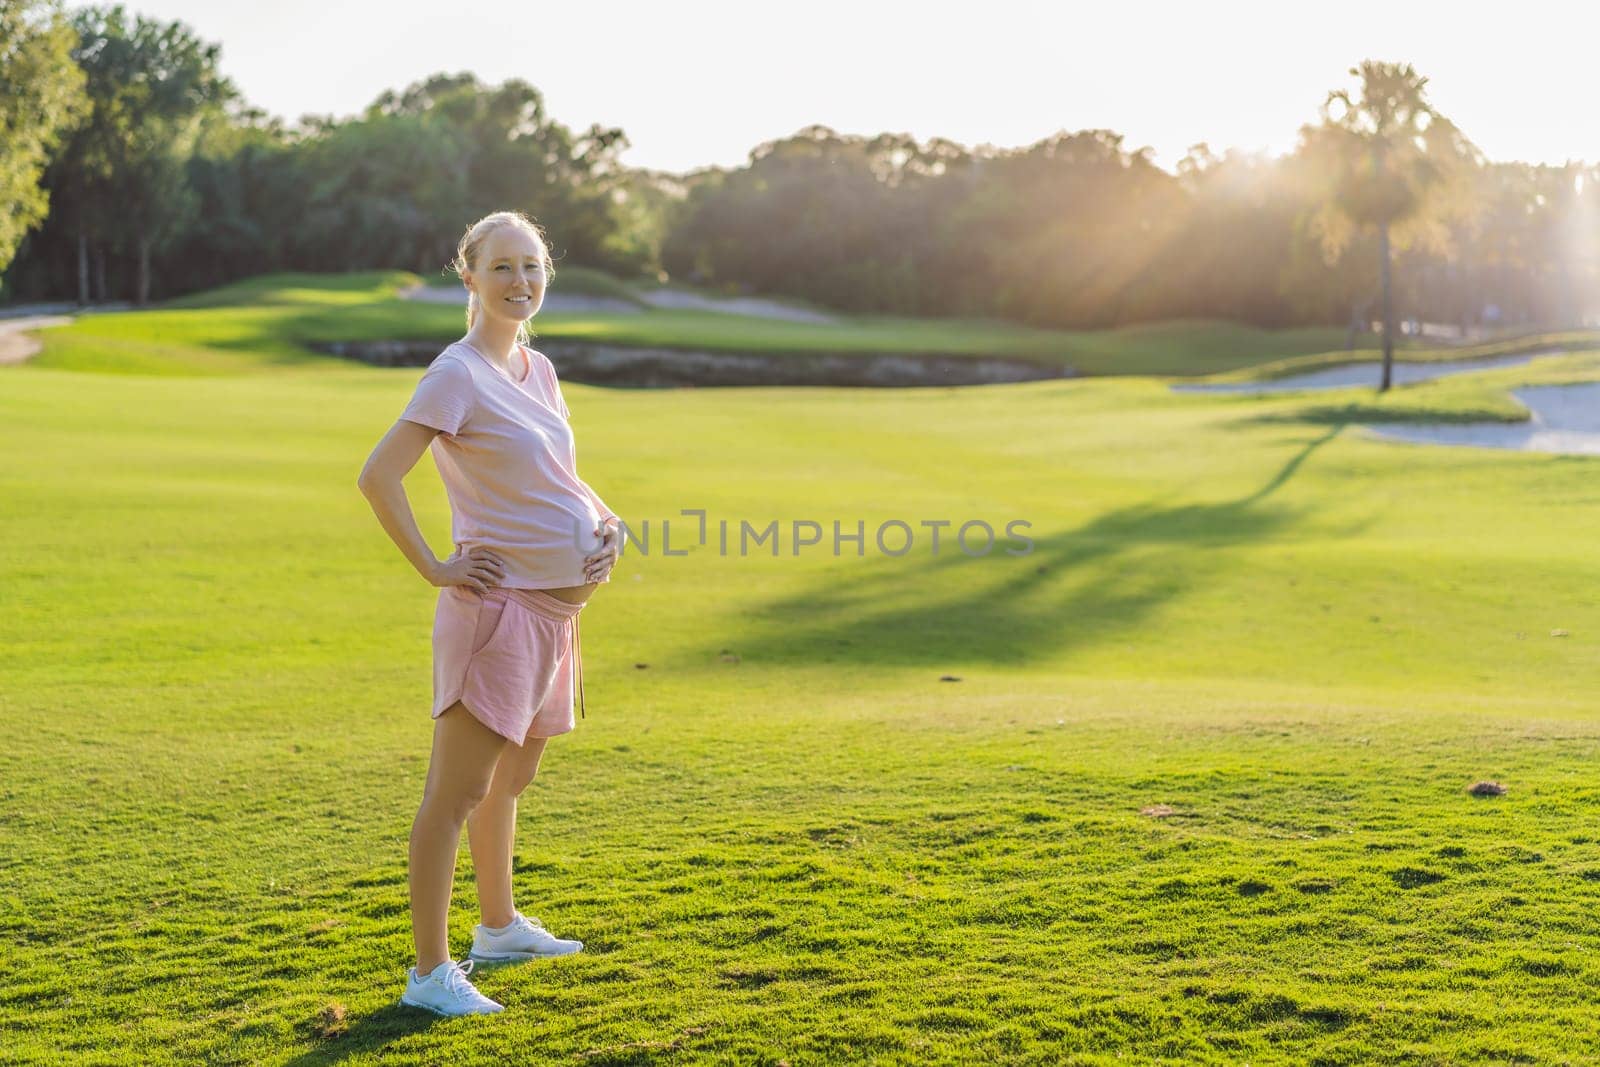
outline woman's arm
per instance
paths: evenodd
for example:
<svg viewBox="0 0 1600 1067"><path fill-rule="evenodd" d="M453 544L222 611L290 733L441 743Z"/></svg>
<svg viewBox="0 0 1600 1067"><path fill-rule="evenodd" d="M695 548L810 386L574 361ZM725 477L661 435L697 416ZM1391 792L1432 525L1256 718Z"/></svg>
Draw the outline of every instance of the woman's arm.
<svg viewBox="0 0 1600 1067"><path fill-rule="evenodd" d="M467 585L481 594L505 581L505 563L496 553L478 544L441 562L435 557L417 526L401 482L440 430L402 418L377 445L358 479L358 484L387 533L422 576L433 586Z"/></svg>
<svg viewBox="0 0 1600 1067"><path fill-rule="evenodd" d="M441 564L428 545L416 522L402 483L403 478L415 465L439 430L402 419L397 421L375 448L358 478L358 486L368 501L384 529L417 571L432 585L438 585Z"/></svg>

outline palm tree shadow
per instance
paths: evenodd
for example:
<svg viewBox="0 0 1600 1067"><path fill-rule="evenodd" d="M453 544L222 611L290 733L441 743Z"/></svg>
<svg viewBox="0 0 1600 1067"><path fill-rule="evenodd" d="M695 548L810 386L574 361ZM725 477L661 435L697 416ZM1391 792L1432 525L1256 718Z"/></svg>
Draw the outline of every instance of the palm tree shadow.
<svg viewBox="0 0 1600 1067"><path fill-rule="evenodd" d="M1016 665L1112 639L1122 639L1156 607L1201 581L1224 563L1211 561L1206 551L1262 540L1298 521L1306 509L1261 505L1295 475L1310 455L1344 431L1342 422L1307 444L1256 491L1222 503L1170 505L1146 502L1105 513L1078 529L1038 541L1027 557L1005 558L999 539L993 554L981 561L952 550L915 565L909 557L843 581L834 573L813 588L769 603L756 614L774 625L758 627L764 636L737 642L742 658L783 663L852 662L914 666L977 661ZM975 590L966 568L985 565L1000 578Z"/></svg>

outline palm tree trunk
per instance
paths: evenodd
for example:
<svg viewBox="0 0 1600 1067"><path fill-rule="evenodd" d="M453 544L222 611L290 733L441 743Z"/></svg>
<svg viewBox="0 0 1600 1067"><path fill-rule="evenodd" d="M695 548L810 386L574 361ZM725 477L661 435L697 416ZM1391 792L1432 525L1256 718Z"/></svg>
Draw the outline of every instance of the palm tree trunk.
<svg viewBox="0 0 1600 1067"><path fill-rule="evenodd" d="M1383 359L1381 383L1378 392L1385 392L1390 388L1392 379L1393 347L1393 319L1389 227L1385 222L1379 226L1383 323Z"/></svg>

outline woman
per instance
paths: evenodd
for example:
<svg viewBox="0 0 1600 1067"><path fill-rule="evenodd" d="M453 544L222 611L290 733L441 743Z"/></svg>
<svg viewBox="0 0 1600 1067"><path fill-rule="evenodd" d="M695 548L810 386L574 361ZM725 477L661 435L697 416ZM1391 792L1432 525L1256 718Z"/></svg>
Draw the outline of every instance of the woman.
<svg viewBox="0 0 1600 1067"><path fill-rule="evenodd" d="M358 482L385 530L420 573L439 589L433 631L434 735L425 792L411 832L409 870L416 966L409 971L402 1002L447 1015L499 1012L503 1006L481 995L467 979L476 961L529 959L579 951L582 942L555 938L513 904L511 878L517 797L534 777L548 737L573 730L573 681L582 695L578 614L599 583L606 582L620 551L620 521L576 472L575 448L555 370L547 358L523 344L552 270L546 244L535 223L519 213L497 211L467 228L453 265L469 292L466 334L432 361L399 419L373 451ZM451 503L454 553L443 562L434 557L416 525L401 480L430 445ZM465 968L449 957L447 921L456 856L463 824L467 828L482 918Z"/></svg>

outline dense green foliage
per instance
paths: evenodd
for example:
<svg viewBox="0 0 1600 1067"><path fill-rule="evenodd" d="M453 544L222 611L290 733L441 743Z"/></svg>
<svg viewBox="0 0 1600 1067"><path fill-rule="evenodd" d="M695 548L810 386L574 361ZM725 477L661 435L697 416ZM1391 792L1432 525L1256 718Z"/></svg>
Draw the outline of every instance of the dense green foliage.
<svg viewBox="0 0 1600 1067"><path fill-rule="evenodd" d="M1363 143L1324 136L1327 119L1304 129L1299 149L1275 161L1233 151L1219 157L1201 144L1169 175L1111 130L1064 132L1026 148L969 150L939 139L922 145L904 136L852 137L819 126L757 148L747 168L695 178L681 223L670 232L662 257L670 273L802 295L832 306L922 314L998 314L1045 326L1092 326L1180 318L1226 318L1263 325L1353 322L1362 330L1378 315L1381 236L1370 213L1350 209L1345 227L1335 227L1327 206L1346 202L1340 176L1362 166ZM1396 316L1459 325L1506 321L1574 324L1598 311L1592 294L1600 287L1600 169L1576 163L1553 168L1483 161L1455 132L1452 146L1461 156L1433 196L1416 198L1409 227L1394 232Z"/></svg>
<svg viewBox="0 0 1600 1067"><path fill-rule="evenodd" d="M187 173L207 120L238 99L235 87L218 73L219 46L201 41L184 23L162 23L139 15L130 21L121 5L76 10L71 18L77 41L71 55L85 75L86 106L83 121L66 140L47 177L53 207L42 248L51 252L59 274L69 266L76 287L59 286L87 303L91 290L91 249L101 252L92 274L100 299L106 299L105 248L117 248L132 267L131 286L121 291L145 304L150 299L152 263L192 228L204 206Z"/></svg>
<svg viewBox="0 0 1600 1067"><path fill-rule="evenodd" d="M746 165L677 175L623 167L624 131L596 124L574 132L546 112L542 92L518 78L487 86L469 74L438 74L382 95L355 117L303 116L293 126L248 107L216 70L216 52L183 26L125 17L118 8L77 11L78 59L89 74L87 119L67 141L43 182L55 205L5 279L20 299L171 297L267 272L397 268L433 278L448 262L464 226L491 209L524 210L544 225L559 266L589 266L632 280L671 278L722 289L799 298L851 313L1005 319L1039 327L1082 329L1188 319L1227 320L1267 328L1349 324L1354 337L1378 317L1384 234L1392 235L1394 317L1457 326L1571 328L1600 314L1600 168L1577 162L1558 167L1488 161L1420 96L1425 79L1408 72L1415 113L1433 116L1431 124L1387 131L1381 181L1357 180L1373 169L1375 132L1323 109L1292 151L1276 160L1197 144L1170 174L1110 129L1063 131L1016 149L891 134L861 138L813 125L755 147ZM1359 111L1389 90L1398 66L1362 63ZM1356 104L1350 89L1329 93Z"/></svg>
<svg viewBox="0 0 1600 1067"><path fill-rule="evenodd" d="M9 266L24 235L47 216L48 197L41 183L42 173L65 128L75 126L86 103L83 72L73 60L70 52L75 37L53 0L11 0L0 6L0 146L0 202L8 206L0 218L0 278Z"/></svg>
<svg viewBox="0 0 1600 1067"><path fill-rule="evenodd" d="M153 259L156 294L188 291L267 269L299 266L321 270L390 265L428 271L444 263L470 212L481 213L511 204L561 219L561 250L597 267L631 267L653 224L614 202L612 179L622 188L633 179L616 173L622 131L594 126L579 136L545 117L539 91L515 79L488 90L469 76L436 75L399 93L385 92L359 117L346 121L308 115L296 130L243 104L232 84L218 74L218 48L199 41L186 25L129 15L120 5L76 10L74 59L87 77L84 121L69 135L44 183L55 207L10 281L24 296L147 297Z"/></svg>

